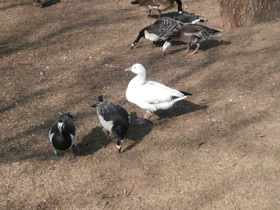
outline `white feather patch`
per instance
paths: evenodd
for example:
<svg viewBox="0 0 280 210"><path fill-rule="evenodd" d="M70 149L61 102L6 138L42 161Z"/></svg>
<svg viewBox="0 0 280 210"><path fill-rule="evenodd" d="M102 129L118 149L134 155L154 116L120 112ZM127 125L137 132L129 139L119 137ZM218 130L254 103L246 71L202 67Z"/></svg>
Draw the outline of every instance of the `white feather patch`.
<svg viewBox="0 0 280 210"><path fill-rule="evenodd" d="M49 138L51 143L52 143L52 139L54 135L54 133L50 133L51 131L50 129L49 134Z"/></svg>
<svg viewBox="0 0 280 210"><path fill-rule="evenodd" d="M197 33L184 33L185 36L192 36L197 35Z"/></svg>
<svg viewBox="0 0 280 210"><path fill-rule="evenodd" d="M76 130L75 135L70 134L72 142L72 144L74 144L78 136L78 134Z"/></svg>
<svg viewBox="0 0 280 210"><path fill-rule="evenodd" d="M58 128L61 128L63 124L63 122L58 122Z"/></svg>
<svg viewBox="0 0 280 210"><path fill-rule="evenodd" d="M159 36L158 36L155 34L148 33L145 29L145 38L150 41L155 42L153 41L158 41L160 39Z"/></svg>
<svg viewBox="0 0 280 210"><path fill-rule="evenodd" d="M150 10L158 10L160 8L157 6L148 5L147 8Z"/></svg>
<svg viewBox="0 0 280 210"><path fill-rule="evenodd" d="M201 19L197 19L193 21L192 20L191 24L196 24L201 21Z"/></svg>
<svg viewBox="0 0 280 210"><path fill-rule="evenodd" d="M100 122L102 125L107 131L112 132L111 130L113 126L113 121L105 121L103 117L100 115L98 115Z"/></svg>

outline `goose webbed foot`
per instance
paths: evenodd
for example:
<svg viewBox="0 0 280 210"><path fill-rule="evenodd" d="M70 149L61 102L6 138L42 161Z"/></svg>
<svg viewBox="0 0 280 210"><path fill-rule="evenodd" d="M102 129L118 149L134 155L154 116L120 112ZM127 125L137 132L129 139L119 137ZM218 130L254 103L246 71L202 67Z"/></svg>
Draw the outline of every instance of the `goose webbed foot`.
<svg viewBox="0 0 280 210"><path fill-rule="evenodd" d="M187 54L189 51L190 45L188 45L187 49L181 53Z"/></svg>
<svg viewBox="0 0 280 210"><path fill-rule="evenodd" d="M60 159L61 158L57 155L55 155L54 160L59 161Z"/></svg>
<svg viewBox="0 0 280 210"><path fill-rule="evenodd" d="M151 114L151 112L147 111L146 112L143 118L147 120L148 120Z"/></svg>
<svg viewBox="0 0 280 210"><path fill-rule="evenodd" d="M78 162L77 161L76 156L75 155L71 155L73 156L68 160L72 163Z"/></svg>
<svg viewBox="0 0 280 210"><path fill-rule="evenodd" d="M123 140L118 139L117 142L116 146L118 150L118 153L122 153L121 152Z"/></svg>
<svg viewBox="0 0 280 210"><path fill-rule="evenodd" d="M57 151L55 149L54 151L55 157L53 158L57 161L61 160L60 159L60 158Z"/></svg>
<svg viewBox="0 0 280 210"><path fill-rule="evenodd" d="M73 163L77 162L76 155L75 145L72 145L71 149L72 151L72 157L68 160L72 163Z"/></svg>
<svg viewBox="0 0 280 210"><path fill-rule="evenodd" d="M196 54L200 46L199 42L198 44L197 42L197 48L191 53L189 54L192 55Z"/></svg>
<svg viewBox="0 0 280 210"><path fill-rule="evenodd" d="M136 124L140 125L145 123L149 120L148 119L140 117L139 116L136 120Z"/></svg>
<svg viewBox="0 0 280 210"><path fill-rule="evenodd" d="M144 116L143 118L139 117L136 119L137 124L143 124L148 121L149 121L149 118L151 114L151 112L147 111Z"/></svg>

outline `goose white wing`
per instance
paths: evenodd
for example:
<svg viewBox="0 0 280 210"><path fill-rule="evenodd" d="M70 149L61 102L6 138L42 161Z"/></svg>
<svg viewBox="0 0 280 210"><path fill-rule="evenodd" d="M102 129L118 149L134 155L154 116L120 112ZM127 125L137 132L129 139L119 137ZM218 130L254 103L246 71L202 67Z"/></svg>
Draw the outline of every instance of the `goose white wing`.
<svg viewBox="0 0 280 210"><path fill-rule="evenodd" d="M152 81L147 81L136 90L135 95L136 96L138 101L141 101L152 104L156 104L162 102L169 101L173 98L171 97L183 97L184 95L180 92L174 89L168 87L160 83Z"/></svg>

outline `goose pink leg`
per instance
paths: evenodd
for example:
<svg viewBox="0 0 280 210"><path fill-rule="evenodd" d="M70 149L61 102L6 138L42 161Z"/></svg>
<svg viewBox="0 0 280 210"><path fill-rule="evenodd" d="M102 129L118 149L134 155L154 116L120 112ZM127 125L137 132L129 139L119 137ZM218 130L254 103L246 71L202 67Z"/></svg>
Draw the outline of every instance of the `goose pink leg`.
<svg viewBox="0 0 280 210"><path fill-rule="evenodd" d="M142 119L142 117L140 117L136 119L138 125L139 124L144 124L149 118L151 114L151 113L147 111Z"/></svg>
<svg viewBox="0 0 280 210"><path fill-rule="evenodd" d="M198 42L197 45L196 43L197 47L192 53L189 54L192 55L196 54L200 46L200 44Z"/></svg>
<svg viewBox="0 0 280 210"><path fill-rule="evenodd" d="M149 118L151 114L152 113L147 111L144 116L144 119L149 119Z"/></svg>
<svg viewBox="0 0 280 210"><path fill-rule="evenodd" d="M187 47L187 49L181 53L188 53L189 52L190 44L188 44Z"/></svg>

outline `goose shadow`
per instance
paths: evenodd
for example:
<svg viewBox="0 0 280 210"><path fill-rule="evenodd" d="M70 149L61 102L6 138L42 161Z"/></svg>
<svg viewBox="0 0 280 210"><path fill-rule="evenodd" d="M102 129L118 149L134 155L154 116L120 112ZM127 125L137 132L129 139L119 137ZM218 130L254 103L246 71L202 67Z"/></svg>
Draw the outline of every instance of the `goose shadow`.
<svg viewBox="0 0 280 210"><path fill-rule="evenodd" d="M232 43L230 41L218 40L208 40L201 43L199 48L198 50L206 51L206 50L217 47L223 45L228 45ZM187 48L188 47L184 47L184 48L173 50L167 53L167 54L171 54L186 50ZM175 46L182 45L186 45L186 43L179 41L172 41L172 45ZM195 50L196 46L197 45L192 45L190 48L190 50Z"/></svg>
<svg viewBox="0 0 280 210"><path fill-rule="evenodd" d="M101 127L96 127L92 129L91 132L82 139L81 142L78 143L75 148L76 150L76 155L79 156L85 156L90 155L96 152L101 149L107 147L109 144L110 146L111 141L105 134L105 133Z"/></svg>
<svg viewBox="0 0 280 210"><path fill-rule="evenodd" d="M161 14L160 18L166 17L173 18L176 14L176 12L168 12L170 13L165 13ZM150 14L152 15L148 16L149 18L154 19L159 19L159 14Z"/></svg>
<svg viewBox="0 0 280 210"><path fill-rule="evenodd" d="M200 110L202 110L208 108L208 106L206 105L198 105L191 102L184 100L180 100L182 101L177 102L173 107L167 110L159 110L154 113L154 114L158 116L159 118L158 120L166 118L170 118L175 117Z"/></svg>
<svg viewBox="0 0 280 210"><path fill-rule="evenodd" d="M125 134L125 138L133 141L133 143L126 147L122 152L125 152L132 149L133 148L143 140L145 136L147 136L152 130L153 126L154 126L152 121L147 120L146 122L142 124L138 124L136 123L136 119L138 118L135 112L132 112L130 116L130 126L128 131L126 135Z"/></svg>
<svg viewBox="0 0 280 210"><path fill-rule="evenodd" d="M60 0L48 0L44 2L43 2L41 6L41 8L44 8L49 7L58 3L62 1Z"/></svg>

